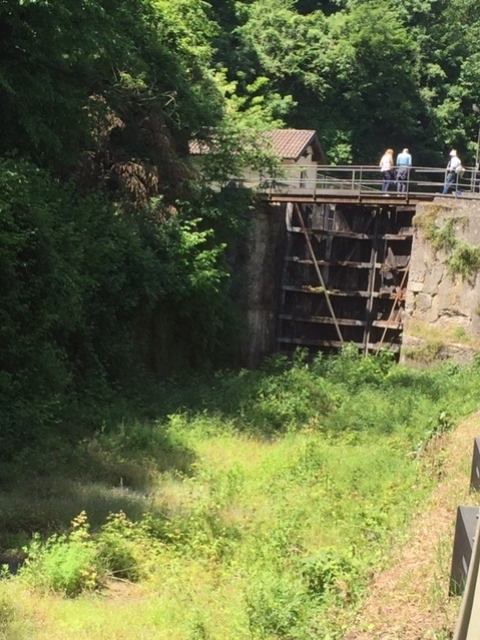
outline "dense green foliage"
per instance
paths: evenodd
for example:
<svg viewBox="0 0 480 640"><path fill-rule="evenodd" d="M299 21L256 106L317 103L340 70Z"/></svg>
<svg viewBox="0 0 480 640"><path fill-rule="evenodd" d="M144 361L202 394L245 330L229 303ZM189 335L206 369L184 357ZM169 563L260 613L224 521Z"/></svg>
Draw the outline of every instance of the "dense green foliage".
<svg viewBox="0 0 480 640"><path fill-rule="evenodd" d="M113 432L104 431L76 446L56 444L63 456L39 453L50 459L50 476L43 476L44 461L33 453L22 462L31 472L41 470L34 483L20 484L14 472L0 499L0 543L14 554L22 543L27 558L17 577L0 583L0 631L8 638L36 640L157 637L221 640L225 638L283 639L342 638L352 627L370 577L388 564L392 549L407 539L407 524L442 474L442 446L457 417L478 407L479 365L463 368L450 365L421 372L401 367L384 358L362 358L349 346L337 357L307 364L300 353L291 364L275 357L261 371L182 380L182 384L157 386L149 408L155 419L127 423Z"/></svg>
<svg viewBox="0 0 480 640"><path fill-rule="evenodd" d="M110 403L112 383L128 383L138 389L148 362L149 321L162 312L156 324L172 337L181 341L183 333L194 337L196 330L203 341L189 349L187 343L177 349L175 366L191 366L208 357L219 336L228 335L229 315L214 299L221 294L225 272L220 248L209 243L210 232L201 228L201 218L192 218L189 206L179 207L177 214L157 224L155 210L119 215L115 207L99 195L78 196L72 188L54 183L45 173L31 165L9 160L0 165L0 180L2 191L2 216L0 222L0 256L3 276L1 356L2 365L1 386L2 455L7 458L29 437L38 445L46 436L45 428L68 428L73 434L79 421L90 421L100 405ZM211 327L211 311L216 309L216 325ZM164 346L166 360L175 354ZM225 355L225 350L217 349L218 359Z"/></svg>
<svg viewBox="0 0 480 640"><path fill-rule="evenodd" d="M474 161L479 121L471 106L480 102L480 21L475 0L389 0L381 5L365 0L5 0L0 7L0 271L0 546L16 555L22 545L27 559L18 579L0 582L0 637L32 639L166 637L173 639L245 638L302 640L339 637L349 625L370 574L384 563L394 535L398 537L438 471L427 450L458 416L477 407L478 366L415 372L394 365L386 356L363 359L349 346L339 357L307 363L301 352L290 362L275 357L259 371L234 371L242 335L240 307L245 288L233 259L242 253L253 197L228 183L241 167L275 164L256 143L262 130L279 126L316 129L330 161L376 162L384 148L410 146L416 164L440 163L448 146L457 145L465 165ZM147 586L162 597L133 599L139 618L81 596L104 590L115 579ZM212 153L203 175L189 157L188 142L205 139ZM470 275L479 257L460 246L456 255L457 272ZM57 601L49 592L78 599ZM208 188L210 178L223 188Z"/></svg>
<svg viewBox="0 0 480 640"><path fill-rule="evenodd" d="M186 160L188 140L200 129L223 125L223 97L209 66L213 28L197 1L173 7L168 3L139 0L50 3L49 1L9 1L0 8L2 63L0 83L3 132L0 138L0 251L2 267L0 409L2 458L8 458L26 444L45 443L46 434L64 429L77 438L80 426L99 425L104 418L98 416L99 407L113 406L120 416L128 403L119 398L118 385L139 388L145 374L218 365L234 355L240 324L233 314L228 293L228 269L224 254L225 242L244 228L249 210L248 198L210 192L197 182Z"/></svg>
<svg viewBox="0 0 480 640"><path fill-rule="evenodd" d="M248 226L250 196L226 187L220 194L205 187L206 176L226 184L242 165L259 166L273 162L256 144L259 132L273 126L316 128L330 161L376 162L384 148L410 146L416 164L439 163L448 145L456 144L466 165L474 160L479 121L471 106L480 100L479 21L474 0L391 0L379 6L370 0L116 0L7 0L0 6L0 113L3 125L0 137L0 255L2 270L0 369L0 457L9 458L26 443L43 440L47 434L65 430L72 436L123 414L147 374L167 375L188 369L203 370L236 363L242 332L238 308L245 290L230 257L243 251L239 238ZM188 141L206 138L213 154L203 177L189 160ZM461 255L461 262L477 263L477 256Z"/></svg>
<svg viewBox="0 0 480 640"><path fill-rule="evenodd" d="M245 92L261 78L259 96L278 94L291 99L289 112L284 118L287 124L300 128L313 128L318 131L330 160L376 163L383 149L409 146L416 164L431 165L437 163L448 146L455 145L461 149L465 162L473 163L479 122L471 107L479 100L479 21L472 2L437 0L393 0L379 4L370 0L321 0L317 1L269 0L218 2L210 0L214 15L221 27L217 40L216 60L227 68L228 76L238 81L238 90Z"/></svg>

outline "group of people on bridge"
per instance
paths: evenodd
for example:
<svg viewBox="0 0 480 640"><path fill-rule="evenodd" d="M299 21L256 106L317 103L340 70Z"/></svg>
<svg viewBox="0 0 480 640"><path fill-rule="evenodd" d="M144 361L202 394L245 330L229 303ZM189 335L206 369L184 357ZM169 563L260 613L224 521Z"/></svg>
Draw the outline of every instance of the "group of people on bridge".
<svg viewBox="0 0 480 640"><path fill-rule="evenodd" d="M412 157L408 148L404 148L398 155L394 163L394 150L390 148L385 151L379 163L379 167L382 174L382 191L386 196L391 186L396 185L397 192L401 194L407 191L410 170L412 166ZM450 158L446 168L445 177L442 193L443 195L448 194L451 190L455 190L456 195L462 195L458 185L458 179L462 177L465 170L459 157L456 150L452 149L450 153Z"/></svg>
<svg viewBox="0 0 480 640"><path fill-rule="evenodd" d="M412 157L407 147L402 152L397 155L396 163L394 163L393 150L389 148L383 155L379 164L383 179L382 184L382 192L386 193L392 184L396 183L398 192L401 193L407 191L407 185L410 169L412 165Z"/></svg>

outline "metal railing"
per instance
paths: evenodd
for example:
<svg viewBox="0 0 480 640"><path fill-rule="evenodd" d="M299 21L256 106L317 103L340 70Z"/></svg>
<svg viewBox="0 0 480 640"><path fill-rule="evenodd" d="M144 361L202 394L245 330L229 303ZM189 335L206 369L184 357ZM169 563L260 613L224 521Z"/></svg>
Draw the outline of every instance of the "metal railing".
<svg viewBox="0 0 480 640"><path fill-rule="evenodd" d="M445 168L415 166L410 168L404 180L394 177L386 181L377 166L361 165L346 165L342 166L324 165L293 165L289 167L282 167L278 177L259 177L257 184L250 180L243 180L244 183L249 183L260 191L272 194L308 194L313 196L329 194L334 195L339 192L354 196L383 195L394 195L432 197L443 193L447 174ZM480 197L480 171L472 167L465 167L462 175L456 174L448 192L457 196Z"/></svg>

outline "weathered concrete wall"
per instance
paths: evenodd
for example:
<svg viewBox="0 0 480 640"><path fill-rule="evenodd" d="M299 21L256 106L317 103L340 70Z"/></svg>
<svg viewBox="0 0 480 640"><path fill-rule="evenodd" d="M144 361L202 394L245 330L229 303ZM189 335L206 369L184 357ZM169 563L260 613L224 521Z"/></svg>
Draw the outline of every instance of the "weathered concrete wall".
<svg viewBox="0 0 480 640"><path fill-rule="evenodd" d="M401 361L429 362L435 359L449 358L463 362L468 361L480 348L480 276L477 269L472 269L465 275L453 272L451 264L452 258L458 259L458 248L467 246L468 250L480 245L480 200L467 200L437 197L433 202L417 206L417 212L413 221L415 231L414 235L406 300L404 332ZM432 229L448 229L445 225L450 219L452 225L445 242L439 242L442 248L436 249L431 239ZM454 237L453 244L448 242Z"/></svg>
<svg viewBox="0 0 480 640"><path fill-rule="evenodd" d="M247 285L246 315L247 319L247 334L243 349L243 360L246 367L253 368L258 367L265 356L273 353L276 349L276 333L278 306L286 237L285 212L284 206L259 206L253 217L251 233L248 239L248 260L245 266Z"/></svg>
<svg viewBox="0 0 480 640"><path fill-rule="evenodd" d="M277 319L282 272L284 262L286 235L285 206L268 206L264 203L259 202L256 209L250 212L250 230L235 234L228 243L227 258L231 270L230 295L241 316L234 345L229 345L233 353L232 366L237 367L257 368L265 357L275 352L277 347L276 338ZM147 368L151 373L163 375L182 372L200 364L193 359L191 344L182 334L183 329L175 324L175 315L169 313L168 308L160 307L136 320L136 330L139 344L143 344L144 351L142 355Z"/></svg>

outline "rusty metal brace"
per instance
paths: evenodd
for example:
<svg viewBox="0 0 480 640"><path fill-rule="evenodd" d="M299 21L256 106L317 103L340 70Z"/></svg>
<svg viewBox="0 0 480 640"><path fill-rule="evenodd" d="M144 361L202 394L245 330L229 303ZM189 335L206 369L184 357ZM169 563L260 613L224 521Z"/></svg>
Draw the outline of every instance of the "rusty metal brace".
<svg viewBox="0 0 480 640"><path fill-rule="evenodd" d="M387 331L390 326L396 306L400 299L403 292L403 289L410 265L408 264L405 269L401 282L396 294L389 317L387 322L387 326L385 327L379 344L375 352L377 356L383 344Z"/></svg>

